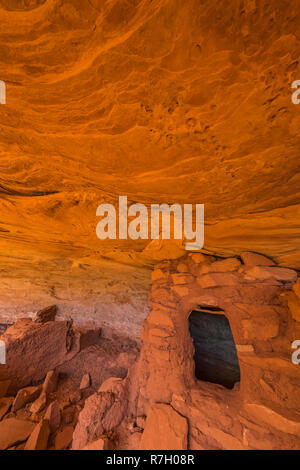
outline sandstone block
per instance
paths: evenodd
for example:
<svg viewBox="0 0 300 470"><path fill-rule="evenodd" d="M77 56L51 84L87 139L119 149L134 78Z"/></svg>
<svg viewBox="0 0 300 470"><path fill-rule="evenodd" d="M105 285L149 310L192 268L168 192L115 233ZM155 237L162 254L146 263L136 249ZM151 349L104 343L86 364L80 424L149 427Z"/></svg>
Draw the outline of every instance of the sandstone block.
<svg viewBox="0 0 300 470"><path fill-rule="evenodd" d="M59 374L54 370L52 370L47 373L42 389L46 394L55 392L57 389Z"/></svg>
<svg viewBox="0 0 300 470"><path fill-rule="evenodd" d="M189 271L188 267L187 265L183 263L179 263L177 266L177 271L180 273L185 273Z"/></svg>
<svg viewBox="0 0 300 470"><path fill-rule="evenodd" d="M297 275L296 271L287 268L273 267L263 266L265 267L257 266L250 269L245 272L245 279L250 280L265 280L272 279L277 280L283 282L289 282L294 283L297 279Z"/></svg>
<svg viewBox="0 0 300 470"><path fill-rule="evenodd" d="M212 260L212 261L216 259L213 257L206 256L201 253L191 253L190 256L192 260L195 264L205 263L210 262L211 258Z"/></svg>
<svg viewBox="0 0 300 470"><path fill-rule="evenodd" d="M166 274L160 269L155 269L152 273L152 281L160 280L164 278L167 278L168 276L168 274Z"/></svg>
<svg viewBox="0 0 300 470"><path fill-rule="evenodd" d="M249 318L241 320L243 335L246 340L265 340L276 337L279 334L280 322L279 314L277 313L276 309L271 306L255 306L249 305L249 306L242 304L236 304L243 307L249 314Z"/></svg>
<svg viewBox="0 0 300 470"><path fill-rule="evenodd" d="M265 256L252 252L244 252L240 255L244 265L249 266L272 266L276 264L272 261L272 260Z"/></svg>
<svg viewBox="0 0 300 470"><path fill-rule="evenodd" d="M6 365L0 366L0 380L11 379L11 384L8 390L13 392L27 386L44 378L49 370L53 370L57 366L70 359L79 351L79 339L74 333L69 322L65 321L50 322L44 323L36 323L28 319L22 319L17 321L14 325L7 329L1 338L6 344Z"/></svg>
<svg viewBox="0 0 300 470"><path fill-rule="evenodd" d="M189 293L189 289L187 287L181 286L179 286L175 285L177 286L172 286L172 289L178 296L183 297L187 296Z"/></svg>
<svg viewBox="0 0 300 470"><path fill-rule="evenodd" d="M173 274L171 275L173 283L176 285L182 285L187 284L193 282L194 277L190 274L178 273L177 274Z"/></svg>
<svg viewBox="0 0 300 470"><path fill-rule="evenodd" d="M74 430L73 426L69 425L65 427L64 427L62 431L61 431L56 435L54 444L55 450L63 450L70 446L72 442Z"/></svg>
<svg viewBox="0 0 300 470"><path fill-rule="evenodd" d="M32 432L36 424L29 421L21 420L14 418L8 418L0 422L0 450L4 450L14 445L25 441Z"/></svg>
<svg viewBox="0 0 300 470"><path fill-rule="evenodd" d="M279 332L279 320L277 319L274 321L273 319L271 324L268 323L267 319L263 318L254 318L256 319L242 320L242 326L244 338L247 340L267 340L274 337L278 336Z"/></svg>
<svg viewBox="0 0 300 470"><path fill-rule="evenodd" d="M59 406L57 402L58 401L53 401L48 407L45 414L44 418L48 420L49 422L50 428L50 432L53 433L58 429L61 421L61 415Z"/></svg>
<svg viewBox="0 0 300 470"><path fill-rule="evenodd" d="M187 441L188 427L187 420L176 412L170 405L162 404L154 404L149 411L147 417L144 431L141 439L140 450L187 450Z"/></svg>
<svg viewBox="0 0 300 470"><path fill-rule="evenodd" d="M246 404L245 407L250 416L254 417L260 422L262 421L268 425L279 430L284 433L294 434L295 435L300 436L300 422L292 420L286 417L263 405L250 403L252 404Z"/></svg>
<svg viewBox="0 0 300 470"><path fill-rule="evenodd" d="M90 387L91 383L91 379L89 374L87 374L89 373L85 374L82 378L80 385L80 390L84 390Z"/></svg>
<svg viewBox="0 0 300 470"><path fill-rule="evenodd" d="M40 412L46 407L47 401L47 396L45 392L43 390L42 392L38 398L33 402L30 408L30 412L33 414L36 414Z"/></svg>
<svg viewBox="0 0 300 470"><path fill-rule="evenodd" d="M103 434L104 430L102 419L112 407L115 401L115 397L114 393L108 392L103 392L99 393L95 393L86 399L84 407L80 413L74 433L72 445L72 449L76 450L80 450L88 444L96 439Z"/></svg>
<svg viewBox="0 0 300 470"><path fill-rule="evenodd" d="M163 338L167 338L170 337L170 333L169 333L162 329L157 328L153 328L149 331L149 335L152 336L154 336Z"/></svg>
<svg viewBox="0 0 300 470"><path fill-rule="evenodd" d="M172 329L174 328L174 324L171 318L171 313L169 313L163 310L152 310L148 317L147 318L147 323L149 323L153 325L159 325L166 328L170 328Z"/></svg>
<svg viewBox="0 0 300 470"><path fill-rule="evenodd" d="M207 273L217 273L230 272L237 271L241 265L240 261L236 258L229 258L227 259L226 259L214 262L208 265L204 265L200 266L198 273L199 275Z"/></svg>
<svg viewBox="0 0 300 470"><path fill-rule="evenodd" d="M24 450L45 450L47 449L50 432L50 428L48 420L44 419L39 423L37 424L27 441Z"/></svg>
<svg viewBox="0 0 300 470"><path fill-rule="evenodd" d="M201 276L197 277L197 283L203 288L207 288L221 286L232 286L237 285L238 281L238 277L231 273L211 273L209 274L205 274Z"/></svg>
<svg viewBox="0 0 300 470"><path fill-rule="evenodd" d="M246 354L250 353L250 354L254 353L254 348L253 346L248 344L244 345L237 344L236 347L238 353L242 354Z"/></svg>

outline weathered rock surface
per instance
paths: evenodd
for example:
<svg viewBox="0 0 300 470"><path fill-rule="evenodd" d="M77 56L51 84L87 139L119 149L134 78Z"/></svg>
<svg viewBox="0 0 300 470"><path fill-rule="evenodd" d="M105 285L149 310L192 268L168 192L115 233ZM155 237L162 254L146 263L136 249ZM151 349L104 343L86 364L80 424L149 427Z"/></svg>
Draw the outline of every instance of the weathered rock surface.
<svg viewBox="0 0 300 470"><path fill-rule="evenodd" d="M45 392L43 390L42 392L38 398L33 402L30 408L30 412L33 414L36 414L41 412L46 407L47 401L47 396Z"/></svg>
<svg viewBox="0 0 300 470"><path fill-rule="evenodd" d="M100 387L97 393L90 396L85 402L84 408L79 415L78 422L74 432L72 449L81 449L91 442L95 440L104 433L110 432L118 427L126 415L127 409L127 392L124 381L120 378L111 377L104 382Z"/></svg>
<svg viewBox="0 0 300 470"><path fill-rule="evenodd" d="M50 432L53 433L58 429L61 422L61 414L59 406L57 402L58 401L53 401L48 407L44 416L44 419L49 420Z"/></svg>
<svg viewBox="0 0 300 470"><path fill-rule="evenodd" d="M54 442L55 450L63 450L70 446L72 442L73 434L74 430L73 426L68 425L64 427L62 431L58 432L55 438L55 444Z"/></svg>
<svg viewBox="0 0 300 470"><path fill-rule="evenodd" d="M77 450L81 449L91 442L95 440L103 434L104 430L103 419L114 403L115 399L113 394L109 392L102 392L104 393L94 394L85 401L85 405L79 416L78 423L75 429L73 438L72 449Z"/></svg>
<svg viewBox="0 0 300 470"><path fill-rule="evenodd" d="M56 391L59 378L59 374L56 371L52 370L47 373L45 380L43 384L42 389L46 394L55 392Z"/></svg>
<svg viewBox="0 0 300 470"><path fill-rule="evenodd" d="M187 444L188 426L187 419L179 415L171 406L164 404L154 404L150 409L148 413L140 445L141 450L187 450Z"/></svg>
<svg viewBox="0 0 300 470"><path fill-rule="evenodd" d="M49 370L53 369L58 365L73 357L79 350L79 338L75 336L69 323L65 321L54 322L50 322L43 324L33 322L29 319L20 319L2 335L1 339L6 343L6 365L1 366L0 373L0 379L11 379L10 390L15 390L28 385L33 381L37 381L43 379Z"/></svg>
<svg viewBox="0 0 300 470"><path fill-rule="evenodd" d="M49 421L47 419L43 419L40 423L37 424L27 441L24 450L46 450L47 448L50 431Z"/></svg>
<svg viewBox="0 0 300 470"><path fill-rule="evenodd" d="M138 362L129 375L131 409L144 431L141 441L141 448L156 449L168 434L167 419L163 420L159 411L152 413L153 406L165 406L188 422L188 448L192 450L215 449L299 449L299 417L298 394L300 382L300 373L297 365L292 363L292 343L300 331L297 312L299 290L296 271L279 267L258 257L250 257L249 265L236 263L229 259L220 261L193 260L193 256L186 256L179 260L155 266L164 273L153 281L150 297L150 314L144 323L143 334L143 345ZM235 376L233 383L227 390L220 374L218 378L216 363L227 361ZM222 337L217 337L219 321L225 322L231 332L224 341L234 347L225 355L225 344L221 346ZM176 273L182 277L182 264L188 265L189 270L184 272L187 281L183 286L178 286ZM206 272L199 274L203 266L211 268L215 264L221 267L221 272ZM208 348L209 355L199 354L199 344ZM191 319L194 315L199 321L192 324L198 328L191 328ZM178 287L183 288L188 292L183 294L177 291ZM147 416L146 423L140 421L139 416ZM209 378L205 375L209 370L215 372ZM259 264L251 266L254 259Z"/></svg>
<svg viewBox="0 0 300 470"><path fill-rule="evenodd" d="M35 426L35 424L31 422L14 418L8 418L0 422L0 450L4 450L14 445L26 440L33 430Z"/></svg>
<svg viewBox="0 0 300 470"><path fill-rule="evenodd" d="M78 262L71 259L48 258L38 262L35 257L24 260L12 269L6 269L2 256L0 262L0 267L3 271L2 280L0 287L0 322L11 324L19 318L28 317L35 318L35 312L43 305L57 302L59 309L59 315L56 320L67 320L71 317L74 321L74 327L80 336L81 349L99 341L97 330L105 336L107 328L113 329L117 335L127 336L139 342L142 324L149 312L148 301L148 296L151 280L151 272L146 269L123 265L120 269L120 264L102 258L92 259L88 257Z"/></svg>
<svg viewBox="0 0 300 470"><path fill-rule="evenodd" d="M276 264L270 259L260 254L251 252L244 252L242 253L241 254L241 258L243 262L246 266L272 266Z"/></svg>
<svg viewBox="0 0 300 470"><path fill-rule="evenodd" d="M295 283L297 279L297 275L296 271L289 269L285 268L273 267L261 266L257 266L250 269L246 272L245 277L248 280L262 280L273 279L284 282L290 282Z"/></svg>
<svg viewBox="0 0 300 470"><path fill-rule="evenodd" d="M55 319L57 312L57 307L56 305L52 305L52 306L44 308L44 309L38 311L36 315L35 322L40 323L45 323L51 321L55 321Z"/></svg>
<svg viewBox="0 0 300 470"><path fill-rule="evenodd" d="M226 259L214 262L208 265L204 265L199 268L198 274L203 274L211 272L214 273L230 272L235 271L239 268L241 264L239 260L236 258L228 258Z"/></svg>

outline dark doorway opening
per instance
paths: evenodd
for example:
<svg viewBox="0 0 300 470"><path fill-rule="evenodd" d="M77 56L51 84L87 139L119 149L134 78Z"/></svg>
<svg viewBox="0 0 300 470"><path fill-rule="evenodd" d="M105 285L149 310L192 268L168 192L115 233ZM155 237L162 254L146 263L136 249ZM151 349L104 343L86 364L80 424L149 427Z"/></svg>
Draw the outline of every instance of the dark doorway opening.
<svg viewBox="0 0 300 470"><path fill-rule="evenodd" d="M195 352L194 356L195 364L195 374L197 379L214 383L220 384L232 390L235 383L240 381L240 371L236 348L229 322L225 315L220 312L224 311L216 307L199 307L199 310L192 311L189 317L189 330L194 343Z"/></svg>

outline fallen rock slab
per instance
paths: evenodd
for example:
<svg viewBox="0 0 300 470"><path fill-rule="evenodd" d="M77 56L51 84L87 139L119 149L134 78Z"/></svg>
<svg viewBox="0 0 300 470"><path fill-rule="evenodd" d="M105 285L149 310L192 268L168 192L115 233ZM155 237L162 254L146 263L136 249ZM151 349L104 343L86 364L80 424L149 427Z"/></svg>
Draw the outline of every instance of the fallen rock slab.
<svg viewBox="0 0 300 470"><path fill-rule="evenodd" d="M50 432L49 420L44 419L39 423L37 424L26 443L24 450L45 450L47 449Z"/></svg>
<svg viewBox="0 0 300 470"><path fill-rule="evenodd" d="M297 279L297 272L291 269L286 268L262 266L257 266L250 269L245 272L245 279L250 280L265 280L272 279L283 282L289 282L294 283Z"/></svg>
<svg viewBox="0 0 300 470"><path fill-rule="evenodd" d="M57 401L53 401L48 407L45 414L44 418L48 420L49 421L50 429L51 433L53 433L58 429L61 422L61 414L59 406Z"/></svg>
<svg viewBox="0 0 300 470"><path fill-rule="evenodd" d="M238 270L241 265L241 262L236 258L227 258L229 259L220 260L207 265L202 265L199 270L198 274L212 273L216 273L231 272Z"/></svg>
<svg viewBox="0 0 300 470"><path fill-rule="evenodd" d="M14 325L7 329L0 339L6 343L6 365L0 366L0 381L5 380L12 380L8 390L12 394L21 388L44 379L49 370L53 370L59 365L71 359L79 350L79 336L74 333L70 322L66 321L62 321L42 323L36 323L29 319L19 319Z"/></svg>
<svg viewBox="0 0 300 470"><path fill-rule="evenodd" d="M25 441L32 432L36 424L29 421L21 420L14 418L9 418L0 422L0 450L4 450L17 444Z"/></svg>
<svg viewBox="0 0 300 470"><path fill-rule="evenodd" d="M200 286L201 287L206 289L207 288L221 286L232 286L237 285L238 281L238 277L234 274L229 272L227 273L212 273L201 275L197 278L197 282Z"/></svg>
<svg viewBox="0 0 300 470"><path fill-rule="evenodd" d="M104 430L102 419L112 407L115 401L115 397L113 393L109 392L104 392L102 393L96 393L90 396L85 402L84 408L82 410L79 415L78 422L75 429L73 438L72 449L76 450L80 450L88 444L96 439L103 434Z"/></svg>
<svg viewBox="0 0 300 470"><path fill-rule="evenodd" d="M59 375L56 371L52 370L47 373L47 374L44 382L42 388L43 390L46 394L55 392L57 389Z"/></svg>
<svg viewBox="0 0 300 470"><path fill-rule="evenodd" d="M262 255L257 253L251 252L244 252L240 255L244 265L249 266L273 266L275 265L274 261L265 256Z"/></svg>

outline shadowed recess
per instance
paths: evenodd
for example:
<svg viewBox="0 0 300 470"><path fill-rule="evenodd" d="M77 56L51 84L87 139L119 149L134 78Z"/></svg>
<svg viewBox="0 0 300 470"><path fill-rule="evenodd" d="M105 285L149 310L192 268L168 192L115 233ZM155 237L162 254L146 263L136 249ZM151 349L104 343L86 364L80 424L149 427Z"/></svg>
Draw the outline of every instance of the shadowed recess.
<svg viewBox="0 0 300 470"><path fill-rule="evenodd" d="M194 343L195 351L194 359L195 361L195 374L197 379L220 384L232 390L235 383L240 381L240 372L236 349L229 322L224 314L214 314L202 311L192 311L189 318L189 330Z"/></svg>

